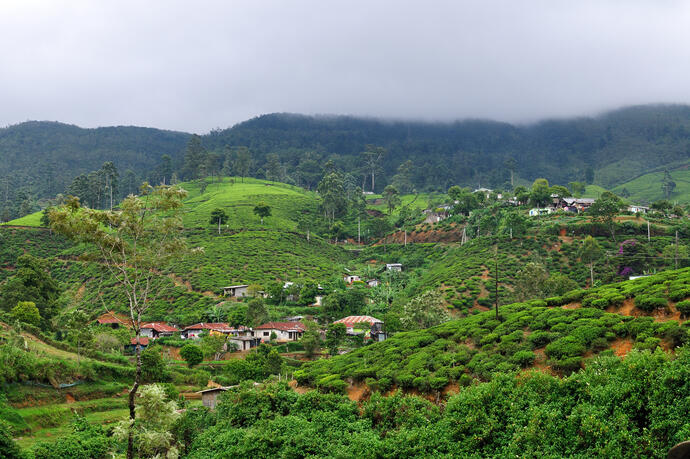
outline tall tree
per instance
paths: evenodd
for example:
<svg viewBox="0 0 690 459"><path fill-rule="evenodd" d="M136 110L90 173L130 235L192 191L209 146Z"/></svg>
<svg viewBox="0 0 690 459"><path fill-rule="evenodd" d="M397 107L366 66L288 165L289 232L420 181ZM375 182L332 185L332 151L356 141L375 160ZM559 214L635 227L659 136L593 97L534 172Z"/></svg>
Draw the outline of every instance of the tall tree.
<svg viewBox="0 0 690 459"><path fill-rule="evenodd" d="M386 149L383 147L371 145L366 145L365 150L361 155L363 161L366 169L371 176L371 191L374 192L375 188L375 174L380 170L381 166L380 164L383 158L386 154Z"/></svg>
<svg viewBox="0 0 690 459"><path fill-rule="evenodd" d="M624 206L623 203L618 196L611 192L607 191L601 194L600 198L596 200L588 210L588 214L596 221L601 222L609 228L613 241L615 241L615 218Z"/></svg>
<svg viewBox="0 0 690 459"><path fill-rule="evenodd" d="M389 215L391 215L393 210L402 202L397 189L391 185L385 187L383 194L383 199L388 209Z"/></svg>
<svg viewBox="0 0 690 459"><path fill-rule="evenodd" d="M340 174L333 172L325 176L319 183L317 189L321 202L321 206L325 216L332 225L336 217L342 215L347 209L347 202L342 178Z"/></svg>
<svg viewBox="0 0 690 459"><path fill-rule="evenodd" d="M134 382L129 394L130 422L135 420L135 400L141 379L141 348L139 342L142 318L152 303L157 292L152 283L156 270L161 269L186 249L186 243L181 235L182 225L181 215L182 201L187 194L185 190L169 186L159 186L153 189L145 183L140 196L132 195L124 199L118 211L99 211L80 206L79 199L72 199L67 204L53 209L50 214L52 228L76 242L91 244L97 249L94 258L103 265L116 281L116 285L128 299L129 315L136 342L136 369ZM130 429L127 454L128 459L134 458L134 438Z"/></svg>
<svg viewBox="0 0 690 459"><path fill-rule="evenodd" d="M409 193L413 191L414 187L413 183L414 171L414 165L411 160L407 160L399 165L397 169L397 173L393 176L391 180L391 184L402 193Z"/></svg>
<svg viewBox="0 0 690 459"><path fill-rule="evenodd" d="M202 167L206 161L207 153L202 143L201 137L194 133L190 139L187 145L184 158L184 163L182 173L183 178L190 180L198 178Z"/></svg>
<svg viewBox="0 0 690 459"><path fill-rule="evenodd" d="M579 251L579 256L582 262L588 264L590 269L590 287L594 285L594 275L593 270L595 262L600 259L603 253L601 247L596 240L589 234L583 241Z"/></svg>
<svg viewBox="0 0 690 459"><path fill-rule="evenodd" d="M109 207L111 211L113 209L114 197L117 198L119 191L119 174L116 168L112 162L108 161L103 164L100 171L103 178L104 191L109 199Z"/></svg>
<svg viewBox="0 0 690 459"><path fill-rule="evenodd" d="M49 271L47 261L26 254L20 256L17 260L15 273L4 284L0 285L0 307L7 312L20 302L27 301L33 302L37 307L43 320L50 320L57 313L57 301L61 291L57 283L52 277Z"/></svg>
<svg viewBox="0 0 690 459"><path fill-rule="evenodd" d="M551 189L547 180L542 178L535 180L532 186L530 193L530 200L533 205L539 208L543 207L549 204L552 200L551 195Z"/></svg>
<svg viewBox="0 0 690 459"><path fill-rule="evenodd" d="M235 158L233 166L235 172L241 176L243 182L245 177L249 175L250 170L252 162L252 156L250 151L247 147L241 146L236 149Z"/></svg>

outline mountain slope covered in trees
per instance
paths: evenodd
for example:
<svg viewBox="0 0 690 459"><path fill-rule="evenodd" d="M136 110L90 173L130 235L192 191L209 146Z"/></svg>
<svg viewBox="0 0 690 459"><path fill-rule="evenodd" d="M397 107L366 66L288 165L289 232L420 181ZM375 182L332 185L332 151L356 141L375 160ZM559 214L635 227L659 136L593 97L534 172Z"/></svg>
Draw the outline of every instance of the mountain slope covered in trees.
<svg viewBox="0 0 690 459"><path fill-rule="evenodd" d="M168 154L174 159L180 157L190 134L148 128L123 126L88 129L56 122L40 122L32 121L0 129L0 210L6 207L19 208L24 201L52 197L65 191L75 177L99 169L104 162L112 161L122 177L130 169L137 178L146 178L149 170L155 168L163 154Z"/></svg>
<svg viewBox="0 0 690 459"><path fill-rule="evenodd" d="M389 121L341 116L310 116L290 114L265 115L196 138L203 172L192 170L183 157L190 138L190 134L137 127L111 127L88 129L52 122L28 122L0 129L0 211L8 214L5 221L38 210L37 201L61 193L92 187L86 179L110 160L119 174L119 194L124 195L130 184L144 181L169 181L174 173L181 179L192 179L200 175L246 175L289 183L313 189L323 175L327 161L347 173L365 190L374 189L379 192L392 182L401 192L422 191L445 191L452 185L506 189L519 183L525 184L540 177L562 184L577 180L612 188L650 172L674 171L686 168L690 157L690 105L650 105L624 108L595 117L543 121L535 124L519 125L480 120L469 120L450 123L431 122ZM655 200L662 188L651 184L653 193L636 193L635 197L644 201ZM381 147L377 154L363 155L368 145ZM679 190L665 197L680 199ZM72 183L80 174L84 175L82 183Z"/></svg>

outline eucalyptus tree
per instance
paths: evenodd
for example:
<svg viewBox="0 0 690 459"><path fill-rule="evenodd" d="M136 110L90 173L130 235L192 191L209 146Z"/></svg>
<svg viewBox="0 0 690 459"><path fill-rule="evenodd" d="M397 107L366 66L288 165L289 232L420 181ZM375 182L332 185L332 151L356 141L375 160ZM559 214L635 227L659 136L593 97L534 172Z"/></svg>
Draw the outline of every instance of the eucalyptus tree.
<svg viewBox="0 0 690 459"><path fill-rule="evenodd" d="M66 204L53 208L50 213L51 228L78 243L85 243L96 250L87 255L94 261L102 265L116 281L116 286L128 299L129 319L135 338L136 371L133 385L129 393L130 426L134 425L135 416L135 399L141 380L142 371L140 337L142 318L154 300L157 292L153 285L157 271L187 251L186 241L182 237L181 202L187 195L186 191L178 187L161 185L154 188L145 183L139 196L131 195L123 200L118 210L100 211L81 206L78 198L72 198ZM134 458L133 430L129 428L127 458Z"/></svg>

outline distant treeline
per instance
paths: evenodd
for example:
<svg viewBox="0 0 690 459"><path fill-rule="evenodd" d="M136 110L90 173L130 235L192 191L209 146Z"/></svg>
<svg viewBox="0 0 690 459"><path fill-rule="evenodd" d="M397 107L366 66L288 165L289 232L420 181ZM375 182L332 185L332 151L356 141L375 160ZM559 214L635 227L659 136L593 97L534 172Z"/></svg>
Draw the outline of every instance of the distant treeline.
<svg viewBox="0 0 690 459"><path fill-rule="evenodd" d="M99 170L103 163L111 161L123 177L129 168L128 180L138 183L146 179L154 183L193 179L200 176L229 175L251 176L286 182L313 189L323 176L324 167L330 160L332 167L354 176L362 190L379 192L393 182L400 191L445 191L452 185L506 189L542 176L556 183L579 181L610 187L662 166L675 167L685 163L690 155L690 106L672 105L654 105L625 108L597 117L545 121L529 125L515 125L490 121L472 120L452 123L394 122L339 116L309 116L285 114L264 115L223 130L215 130L204 136L191 137L184 133L129 127L86 129L57 123L29 122L0 130L0 218L15 217L38 208L39 200L64 193L77 176Z"/></svg>

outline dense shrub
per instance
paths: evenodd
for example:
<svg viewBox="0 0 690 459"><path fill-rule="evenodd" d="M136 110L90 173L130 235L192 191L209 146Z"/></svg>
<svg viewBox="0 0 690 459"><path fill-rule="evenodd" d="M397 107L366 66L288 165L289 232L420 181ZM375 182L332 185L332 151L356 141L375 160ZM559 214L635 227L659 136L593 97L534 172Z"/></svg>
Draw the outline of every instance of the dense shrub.
<svg viewBox="0 0 690 459"><path fill-rule="evenodd" d="M666 299L661 297L655 297L647 295L640 295L635 298L635 306L644 311L651 312L657 309L663 308L667 307L668 303Z"/></svg>
<svg viewBox="0 0 690 459"><path fill-rule="evenodd" d="M581 341L574 337L570 336L566 336L555 341L546 346L545 353L548 357L559 360L584 354L586 347Z"/></svg>
<svg viewBox="0 0 690 459"><path fill-rule="evenodd" d="M61 459L65 458L86 459L97 459L109 457L113 444L111 439L107 437L105 431L99 426L91 426L84 418L78 417L74 421L72 433L52 442L46 443L38 443L31 449L35 459Z"/></svg>

